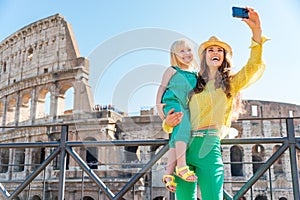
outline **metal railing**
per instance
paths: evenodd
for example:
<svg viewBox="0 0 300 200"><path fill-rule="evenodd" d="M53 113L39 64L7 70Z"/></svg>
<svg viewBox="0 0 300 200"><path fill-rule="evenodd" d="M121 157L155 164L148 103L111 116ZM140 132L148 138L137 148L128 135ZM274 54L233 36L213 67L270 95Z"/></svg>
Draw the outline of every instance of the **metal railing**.
<svg viewBox="0 0 300 200"><path fill-rule="evenodd" d="M300 149L299 143L300 139L299 137L295 137L294 124L292 118L286 118L287 130L287 137L274 138L263 138L265 139L258 138L236 139L226 139L222 140L222 145L229 145L240 144L238 145L247 144L282 144L271 156L267 161L263 163L253 176L244 184L236 194L232 196L225 191L224 195L227 200L237 200L241 198L248 190L251 190L253 185L269 170L269 177L270 175L270 169L274 162L280 158L286 150L289 150L291 171L292 177L293 192L295 200L300 200L299 185L299 176L297 162L297 156L296 149ZM272 200L272 187L271 178L269 178L270 182L271 194L270 195ZM253 197L250 198L253 199ZM252 164L254 163L249 163Z"/></svg>
<svg viewBox="0 0 300 200"><path fill-rule="evenodd" d="M68 141L68 124L61 125L61 135L60 142L14 143L0 143L0 149L21 148L52 148L54 149L37 168L28 175L13 192L9 193L0 180L0 190L7 199L14 199L44 170L58 155L60 158L59 189L58 199L63 200L65 197L65 187L66 179L67 155L71 156L74 160L96 185L100 188L102 192L108 199L115 200L121 199L139 180L143 176L150 171L152 166L168 151L168 140L145 140L123 141L119 140L111 141L87 141L83 142L75 141ZM132 176L128 182L115 195L104 182L73 149L75 147L98 147L121 146L154 146L163 146L157 153L152 156L150 160L141 167L139 171ZM286 118L287 137L269 138L226 139L222 140L222 145L247 144L282 144L271 156L267 161L263 163L259 169L244 184L233 196L226 191L224 191L224 198L228 200L238 200L247 192L252 190L253 185L269 170L273 164L285 151L289 150L292 179L293 195L295 200L300 199L299 190L299 182L296 149L300 149L299 143L300 139L299 137L295 137L294 122L293 118ZM272 184L270 180L270 188L272 188ZM171 195L171 200L175 197ZM9 127L13 129L17 127Z"/></svg>

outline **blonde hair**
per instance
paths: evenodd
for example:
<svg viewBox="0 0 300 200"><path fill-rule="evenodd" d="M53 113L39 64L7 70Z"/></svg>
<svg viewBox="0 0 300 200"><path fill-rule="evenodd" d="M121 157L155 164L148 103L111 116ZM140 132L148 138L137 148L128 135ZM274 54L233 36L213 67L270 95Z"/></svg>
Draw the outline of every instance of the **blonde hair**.
<svg viewBox="0 0 300 200"><path fill-rule="evenodd" d="M199 66L195 58L195 52L193 43L189 40L185 38L181 38L173 42L170 49L170 62L172 66L180 66L181 64L181 63L178 59L177 55L175 54L179 53L179 49L184 45L185 45L189 46L192 50L193 60L189 66L194 68L194 70L198 70L199 68Z"/></svg>

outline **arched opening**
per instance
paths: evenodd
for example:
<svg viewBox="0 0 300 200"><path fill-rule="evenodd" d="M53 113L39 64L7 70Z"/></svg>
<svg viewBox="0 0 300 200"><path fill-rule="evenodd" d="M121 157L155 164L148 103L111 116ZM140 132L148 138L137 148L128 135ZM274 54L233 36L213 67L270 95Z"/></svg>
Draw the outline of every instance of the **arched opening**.
<svg viewBox="0 0 300 200"><path fill-rule="evenodd" d="M138 162L139 160L137 154L138 146L125 146L125 161L128 163L134 162Z"/></svg>
<svg viewBox="0 0 300 200"><path fill-rule="evenodd" d="M282 160L282 156L281 156L274 162L273 166L274 172L275 175L282 174L283 172ZM280 145L275 145L273 148L273 155L280 147Z"/></svg>
<svg viewBox="0 0 300 200"><path fill-rule="evenodd" d="M12 171L16 172L20 172L24 171L25 157L25 149L23 148L19 148L21 149L15 149L15 153L14 168L13 168L14 170Z"/></svg>
<svg viewBox="0 0 300 200"><path fill-rule="evenodd" d="M157 196L159 197L156 197L152 200L167 200L167 198L162 196Z"/></svg>
<svg viewBox="0 0 300 200"><path fill-rule="evenodd" d="M10 99L8 102L8 107L6 117L6 124L8 124L14 122L15 118L16 105L16 101L13 97L13 99Z"/></svg>
<svg viewBox="0 0 300 200"><path fill-rule="evenodd" d="M243 176L243 164L241 163L243 160L244 153L243 152L243 148L239 146L232 146L230 149L230 161L234 163L231 163L231 172L232 176Z"/></svg>
<svg viewBox="0 0 300 200"><path fill-rule="evenodd" d="M35 195L30 199L33 200L41 200L41 198L39 196Z"/></svg>
<svg viewBox="0 0 300 200"><path fill-rule="evenodd" d="M9 149L0 149L0 173L4 173L8 172L9 158Z"/></svg>
<svg viewBox="0 0 300 200"><path fill-rule="evenodd" d="M21 99L20 112L19 116L19 120L20 122L25 121L30 119L30 115L31 103L30 104L31 95L27 93L26 95L25 93Z"/></svg>
<svg viewBox="0 0 300 200"><path fill-rule="evenodd" d="M52 165L54 170L59 170L60 168L60 154L58 154L53 160ZM57 142L60 142L60 139L58 139ZM51 151L53 151L52 149Z"/></svg>
<svg viewBox="0 0 300 200"><path fill-rule="evenodd" d="M93 200L95 199L89 196L85 196L84 195L83 200Z"/></svg>
<svg viewBox="0 0 300 200"><path fill-rule="evenodd" d="M65 103L64 101L65 105L64 114L71 114L73 113L74 97L74 88L72 87L68 89L65 94Z"/></svg>
<svg viewBox="0 0 300 200"><path fill-rule="evenodd" d="M44 89L39 93L36 106L36 118L39 119L39 118L43 118L48 115L49 115L50 111L51 96L50 92L46 89Z"/></svg>
<svg viewBox="0 0 300 200"><path fill-rule="evenodd" d="M98 167L99 162L98 161L98 148L96 147L87 147L86 150L86 162L91 169L97 169ZM96 141L96 139L91 137L89 137L84 140L86 141Z"/></svg>
<svg viewBox="0 0 300 200"><path fill-rule="evenodd" d="M36 169L45 159L45 148L33 148L32 151L32 170ZM37 142L39 142L38 140Z"/></svg>
<svg viewBox="0 0 300 200"><path fill-rule="evenodd" d="M57 101L58 101L57 103L58 107L57 111L58 115L68 114L72 114L73 107L74 95L74 87L73 89L71 82L70 84L69 82L62 85L59 91L59 93Z"/></svg>
<svg viewBox="0 0 300 200"><path fill-rule="evenodd" d="M265 150L263 146L261 145L255 145L254 147L253 145L252 152L252 159L253 165L252 170L253 168L253 174L257 173L256 172L260 167L263 163L262 163L264 159L265 154Z"/></svg>
<svg viewBox="0 0 300 200"><path fill-rule="evenodd" d="M266 196L264 195L257 195L255 199L256 200L268 200Z"/></svg>
<svg viewBox="0 0 300 200"><path fill-rule="evenodd" d="M286 200L288 199L284 197L280 197L279 200Z"/></svg>

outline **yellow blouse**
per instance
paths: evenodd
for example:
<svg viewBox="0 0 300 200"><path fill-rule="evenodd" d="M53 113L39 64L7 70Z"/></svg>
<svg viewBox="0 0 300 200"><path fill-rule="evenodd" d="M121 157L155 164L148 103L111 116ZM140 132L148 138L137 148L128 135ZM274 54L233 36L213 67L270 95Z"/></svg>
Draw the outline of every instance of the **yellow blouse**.
<svg viewBox="0 0 300 200"><path fill-rule="evenodd" d="M229 128L231 125L231 119L233 102L234 98L239 91L247 87L259 79L262 75L265 69L265 65L262 59L262 45L265 41L269 40L265 37L262 37L262 43L261 45L252 40L250 57L246 65L237 73L233 76L230 82L231 90L231 96L233 97L228 98L221 88L215 89L214 80L209 81L206 86L204 90L200 93L193 95L189 104L190 114L190 118L192 130L197 130L203 127L212 126L216 126L219 131L218 133L220 138L224 138L228 134ZM170 132L172 128L163 123L163 129Z"/></svg>

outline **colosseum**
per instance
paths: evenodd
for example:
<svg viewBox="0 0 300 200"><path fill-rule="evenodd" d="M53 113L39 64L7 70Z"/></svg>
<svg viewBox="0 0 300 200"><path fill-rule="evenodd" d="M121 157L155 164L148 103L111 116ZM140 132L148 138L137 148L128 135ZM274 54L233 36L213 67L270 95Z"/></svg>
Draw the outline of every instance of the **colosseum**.
<svg viewBox="0 0 300 200"><path fill-rule="evenodd" d="M161 181L167 159L164 151L169 136L161 130L161 121L153 109L141 111L139 116L128 116L110 105L95 105L91 88L89 84L89 60L81 56L70 24L59 13L27 25L9 36L0 43L0 116L1 127L0 148L0 199L35 200L56 200L64 198L70 200L93 200L116 199L133 200L163 200L175 198L164 187ZM287 137L287 119L293 119L294 132L298 137L300 129L300 106L286 103L254 100L244 100L246 112L239 121L232 123L232 133L228 139L254 138L258 139ZM228 144L226 140L222 146L225 166L225 191L234 196L242 187L260 168L281 146L277 143L264 142L253 144ZM291 170L289 152L285 151L255 183L249 191L244 192L240 199L253 199L257 200L274 199L284 200L295 199L292 188L293 174ZM66 109L67 98L71 98L73 105L71 109ZM128 184L132 183L133 177L137 177L135 182L127 188ZM153 161L159 153L163 154ZM64 138L62 133L66 133ZM152 141L162 141L157 143Z"/></svg>

